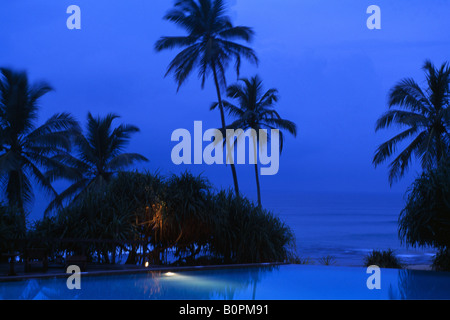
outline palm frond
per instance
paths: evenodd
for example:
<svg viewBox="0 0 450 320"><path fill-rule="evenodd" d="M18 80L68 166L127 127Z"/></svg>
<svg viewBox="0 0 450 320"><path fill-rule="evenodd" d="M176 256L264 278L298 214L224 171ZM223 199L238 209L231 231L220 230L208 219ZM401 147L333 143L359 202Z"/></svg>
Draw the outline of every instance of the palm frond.
<svg viewBox="0 0 450 320"><path fill-rule="evenodd" d="M392 155L395 151L395 146L400 142L416 133L418 130L417 126L412 128L408 129L395 136L389 140L380 145L377 149L375 155L373 159L373 163L375 167L382 163L383 162Z"/></svg>
<svg viewBox="0 0 450 320"><path fill-rule="evenodd" d="M197 37L185 36L178 36L180 37L172 36L168 36L166 37L161 37L155 44L155 49L156 51L160 51L168 49L172 49L180 47L190 46L192 45L198 40Z"/></svg>
<svg viewBox="0 0 450 320"><path fill-rule="evenodd" d="M417 151L419 147L423 142L425 135L426 137L426 132L421 132L391 163L390 162L389 169L389 182L391 186L398 179L403 176L409 165L412 159L412 154Z"/></svg>
<svg viewBox="0 0 450 320"><path fill-rule="evenodd" d="M130 166L137 162L141 161L145 162L149 160L145 157L139 154L135 153L123 153L118 155L112 159L107 163L106 168L109 171L113 171L115 172L119 170Z"/></svg>
<svg viewBox="0 0 450 320"><path fill-rule="evenodd" d="M297 127L295 123L289 120L276 118L270 118L272 119L267 119L265 120L265 124L271 125L273 127L277 129L285 130L287 131L295 137L297 136Z"/></svg>
<svg viewBox="0 0 450 320"><path fill-rule="evenodd" d="M251 28L243 26L233 26L230 19L226 14L226 6L222 0L183 0L175 3L174 7L163 17L184 29L188 34L184 37L161 37L155 44L155 49L159 51L176 48L184 48L169 64L166 74L173 73L179 89L186 79L192 72L194 68L198 68L198 74L203 89L208 73L215 69L216 75L222 86L226 87L225 71L230 62L234 60L237 74L239 74L241 63L241 56L257 64L258 60L253 50L230 40L241 40L247 42L252 40L254 33Z"/></svg>
<svg viewBox="0 0 450 320"><path fill-rule="evenodd" d="M389 96L389 107L398 106L404 107L412 111L416 111L420 112L424 114L430 113L432 107L431 103L424 93L420 87L413 79L408 78L402 80L390 91Z"/></svg>
<svg viewBox="0 0 450 320"><path fill-rule="evenodd" d="M77 181L71 185L62 192L55 197L48 205L44 212L44 215L49 215L53 210L62 208L63 204L64 201L73 199L77 195L84 190L85 190L90 180L86 179L82 179Z"/></svg>
<svg viewBox="0 0 450 320"><path fill-rule="evenodd" d="M219 33L220 36L225 39L243 40L247 42L251 42L253 39L255 32L251 28L243 26L234 26L236 27L231 27L227 29L221 30Z"/></svg>
<svg viewBox="0 0 450 320"><path fill-rule="evenodd" d="M22 163L21 155L16 152L12 151L8 151L0 155L0 174L4 174L9 172L14 171L20 170Z"/></svg>
<svg viewBox="0 0 450 320"><path fill-rule="evenodd" d="M41 171L33 162L28 159L24 157L24 166L25 168L29 168L35 180L41 188L43 190L50 196L55 197L57 196L57 193L51 184L50 180L44 175Z"/></svg>
<svg viewBox="0 0 450 320"><path fill-rule="evenodd" d="M414 79L408 78L403 79L392 88L389 94L389 108L397 106L406 110L393 109L382 115L376 122L375 131L387 128L395 124L401 127L409 128L381 145L377 150L372 163L376 166L394 154L396 143L418 134L404 151L396 157L390 164L389 181L391 185L396 180L403 176L411 160L412 154L421 161L422 169L429 169L439 163L445 157L449 150L448 123L448 115L450 84L450 69L447 63L442 64L441 68L437 68L427 59L422 68L425 73L427 87L423 90Z"/></svg>
<svg viewBox="0 0 450 320"><path fill-rule="evenodd" d="M178 90L184 82L195 66L196 66L199 59L199 54L200 44L195 44L186 48L176 55L176 56L170 63L167 69L165 76L173 72L174 73L174 77L178 85Z"/></svg>
<svg viewBox="0 0 450 320"><path fill-rule="evenodd" d="M401 126L416 127L425 127L429 125L429 119L425 116L421 114L415 112L399 110L389 110L378 119L376 123L375 131L389 127L394 123Z"/></svg>

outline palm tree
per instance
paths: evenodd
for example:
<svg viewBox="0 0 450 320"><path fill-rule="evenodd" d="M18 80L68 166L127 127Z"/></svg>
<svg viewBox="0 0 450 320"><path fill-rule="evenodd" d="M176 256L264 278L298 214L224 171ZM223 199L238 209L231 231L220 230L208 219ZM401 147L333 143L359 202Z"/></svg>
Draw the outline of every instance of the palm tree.
<svg viewBox="0 0 450 320"><path fill-rule="evenodd" d="M296 137L297 131L296 124L291 121L281 118L277 111L274 110L274 106L279 98L277 89L272 88L263 93L262 81L257 75L249 79L241 79L242 84L238 83L227 87L227 96L238 101L238 107L227 101L223 101L224 108L228 110L229 114L237 118L229 127L236 129L240 128L241 130L254 129L256 134L253 143L255 150L255 154L260 137L260 129L279 129L286 130ZM255 170L257 190L258 202L259 207L261 207L261 199L257 160L255 162ZM283 148L284 135L282 131L280 131L280 153ZM220 104L214 103L211 107L212 110Z"/></svg>
<svg viewBox="0 0 450 320"><path fill-rule="evenodd" d="M237 74L239 74L242 56L255 63L259 62L256 55L252 49L232 40L242 40L250 43L254 33L251 28L243 26L233 26L229 17L225 14L226 8L223 0L178 0L173 8L163 18L174 23L187 31L188 36L181 36L163 37L155 43L155 48L158 52L166 49L183 48L170 63L166 75L173 73L179 89L191 72L197 67L199 76L202 80L201 84L203 88L208 74L212 73L219 103L222 128L226 126L225 118L222 103L220 82L226 88L226 70L230 62L234 60ZM231 167L236 195L239 196L239 189L235 167L232 162Z"/></svg>
<svg viewBox="0 0 450 320"><path fill-rule="evenodd" d="M75 137L75 143L78 153L77 157L69 154L61 154L56 158L67 166L64 171L56 169L48 171L46 174L52 181L61 178L65 178L73 181L73 183L57 197L57 201L53 201L46 210L49 211L64 200L72 198L73 200L79 194L91 188L97 188L109 182L111 177L116 173L132 165L137 161L148 161L148 159L137 153L122 153L123 149L129 142L132 133L140 131L136 126L126 124L122 124L113 129L112 122L120 116L111 113L102 118L100 117L95 118L88 112L87 121L87 131L85 135L81 133Z"/></svg>
<svg viewBox="0 0 450 320"><path fill-rule="evenodd" d="M39 109L39 99L53 89L47 83L30 84L26 72L18 72L5 68L1 68L0 95L0 181L4 188L9 206L15 206L23 213L26 206L31 204L34 196L31 178L35 180L39 186L53 197L57 197L57 193L52 186L50 181L41 170L45 169L60 170L64 167L57 159L59 154L65 154L71 150L71 138L73 134L79 131L79 126L76 120L68 113L58 113L49 118L43 125L37 127L36 123Z"/></svg>
<svg viewBox="0 0 450 320"><path fill-rule="evenodd" d="M389 127L394 124L406 129L379 146L373 159L373 163L376 167L395 153L397 145L409 138L413 138L407 147L390 163L389 180L390 184L402 177L410 164L413 154L421 161L422 169L429 169L436 166L440 161L449 155L450 137L449 133L450 123L450 110L449 106L450 88L450 69L448 63L444 63L438 70L428 59L423 66L426 76L427 87L423 89L412 78L405 78L392 88L389 95L389 106L390 110L377 120L376 131ZM391 109L395 105L399 109Z"/></svg>

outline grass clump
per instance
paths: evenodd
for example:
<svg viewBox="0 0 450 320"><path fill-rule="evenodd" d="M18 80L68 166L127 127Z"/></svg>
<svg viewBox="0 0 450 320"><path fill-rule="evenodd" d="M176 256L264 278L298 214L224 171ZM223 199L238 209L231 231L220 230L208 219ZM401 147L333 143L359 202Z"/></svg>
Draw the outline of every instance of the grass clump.
<svg viewBox="0 0 450 320"><path fill-rule="evenodd" d="M336 264L336 260L333 256L327 255L327 256L319 258L318 261L321 265L325 265L327 266L334 265Z"/></svg>
<svg viewBox="0 0 450 320"><path fill-rule="evenodd" d="M432 266L433 270L440 271L450 271L450 250L447 248L441 248L437 253L434 258Z"/></svg>
<svg viewBox="0 0 450 320"><path fill-rule="evenodd" d="M399 259L394 254L393 250L390 249L386 250L374 250L364 258L364 265L367 267L373 265L375 265L381 268L395 268L399 269L402 268L402 264L401 264Z"/></svg>

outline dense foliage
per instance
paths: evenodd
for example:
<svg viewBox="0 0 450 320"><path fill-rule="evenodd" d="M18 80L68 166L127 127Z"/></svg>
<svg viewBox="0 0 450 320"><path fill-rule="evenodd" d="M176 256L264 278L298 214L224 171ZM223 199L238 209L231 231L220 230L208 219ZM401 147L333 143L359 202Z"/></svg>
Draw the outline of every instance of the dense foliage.
<svg viewBox="0 0 450 320"><path fill-rule="evenodd" d="M399 236L402 242L412 246L424 247L429 246L440 250L435 258L434 265L440 268L450 259L447 255L450 242L450 173L448 160L450 153L450 100L450 66L448 62L444 62L440 67L436 67L431 61L427 60L422 67L426 80L423 87L412 78L404 78L392 88L389 94L389 110L378 119L376 125L376 131L394 126L401 127L403 131L379 146L373 160L374 165L378 166L396 153L399 146L409 140L405 147L394 159L389 166L389 181L391 185L405 174L414 157L419 161L424 172L415 181L408 191L407 202L399 217Z"/></svg>
<svg viewBox="0 0 450 320"><path fill-rule="evenodd" d="M401 239L407 244L413 246L450 247L450 166L448 162L435 169L424 172L414 183L410 189L406 205L402 211L399 220L399 234Z"/></svg>
<svg viewBox="0 0 450 320"><path fill-rule="evenodd" d="M31 83L26 72L19 72L5 68L0 68L0 186L3 190L9 206L14 207L23 212L31 206L34 198L33 182L54 199L58 194L51 184L51 180L44 172L48 170L61 171L65 166L55 158L71 151L71 139L79 130L79 125L70 113L59 113L55 114L42 124L38 125L37 121L41 98L53 89L47 83Z"/></svg>
<svg viewBox="0 0 450 320"><path fill-rule="evenodd" d="M372 162L376 167L394 155L401 144L409 141L407 145L394 159L389 165L389 181L391 185L405 174L413 158L420 160L422 169L427 170L435 167L441 161L449 156L450 140L449 130L450 126L450 110L449 106L450 88L450 65L446 62L439 67L434 66L432 62L428 60L424 63L423 69L426 77L426 85L423 89L414 79L409 78L403 79L395 86L391 90L389 94L389 110L378 119L376 125L376 131L390 127L396 126L404 130L378 147Z"/></svg>
<svg viewBox="0 0 450 320"><path fill-rule="evenodd" d="M450 249L448 248L441 248L436 254L436 255L433 261L432 267L434 270L441 271L450 271Z"/></svg>
<svg viewBox="0 0 450 320"><path fill-rule="evenodd" d="M201 263L246 263L284 261L290 256L294 239L292 231L277 217L245 198L236 196L230 191L214 192L208 180L200 176L195 176L188 172L166 178L150 173L129 172L118 174L105 188L97 188L79 197L75 202L58 212L57 216L38 221L32 230L33 236L49 239L59 239L49 243L54 254L81 251L93 260L104 262L114 262L116 253L121 251L128 253L128 263L143 263L147 261L154 264L171 263L182 265ZM109 240L105 242L93 241L77 242L73 239L96 240Z"/></svg>
<svg viewBox="0 0 450 320"><path fill-rule="evenodd" d="M399 260L391 249L387 249L389 250L382 251L378 250L374 250L369 254L365 257L364 264L367 267L373 265L375 265L381 268L396 268L398 269L402 267L402 265Z"/></svg>
<svg viewBox="0 0 450 320"><path fill-rule="evenodd" d="M13 252L20 249L20 242L17 241L25 238L26 232L26 227L25 223L26 219L25 215L22 210L0 204L0 259L5 259L1 255L1 253Z"/></svg>
<svg viewBox="0 0 450 320"><path fill-rule="evenodd" d="M446 161L436 168L425 172L416 180L409 191L407 202L405 207L402 211L399 220L399 236L403 242L414 247L419 246L430 246L439 249L439 252L435 259L434 264L440 268L450 269L450 262L445 265L445 261L449 262L448 250L450 247L450 162Z"/></svg>
<svg viewBox="0 0 450 320"><path fill-rule="evenodd" d="M70 200L77 197L80 193L84 192L89 188L96 188L109 181L110 177L116 173L126 169L130 166L139 161L148 161L145 157L137 153L127 153L123 151L128 144L132 134L139 132L139 128L133 125L125 124L120 124L115 127L113 125L114 120L119 119L118 115L110 113L103 117L99 116L95 117L88 113L85 133L79 132L73 136L74 144L73 154L67 153L58 155L53 159L65 165L63 169L59 168L53 170L49 170L46 174L52 181L59 179L65 179L72 182L70 186L57 196L55 200L51 202L46 210L46 213L50 212L65 200Z"/></svg>

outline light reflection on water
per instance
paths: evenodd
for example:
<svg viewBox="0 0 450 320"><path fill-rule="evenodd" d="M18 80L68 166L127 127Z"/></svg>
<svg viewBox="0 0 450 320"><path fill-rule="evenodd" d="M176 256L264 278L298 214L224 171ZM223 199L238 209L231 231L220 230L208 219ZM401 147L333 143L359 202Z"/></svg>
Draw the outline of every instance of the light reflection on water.
<svg viewBox="0 0 450 320"><path fill-rule="evenodd" d="M116 276L81 276L81 290L67 290L65 278L59 278L0 283L0 299L50 299L54 300L77 299L89 300L93 299L108 300L145 300L149 299L172 300L184 299L191 300L203 300L207 299L222 300L281 300L328 299L450 299L450 273L441 273L426 271L386 269L381 269L381 290L369 290L366 285L368 275L365 268L299 265L284 265L280 266L175 272L170 275L158 272L154 272Z"/></svg>

